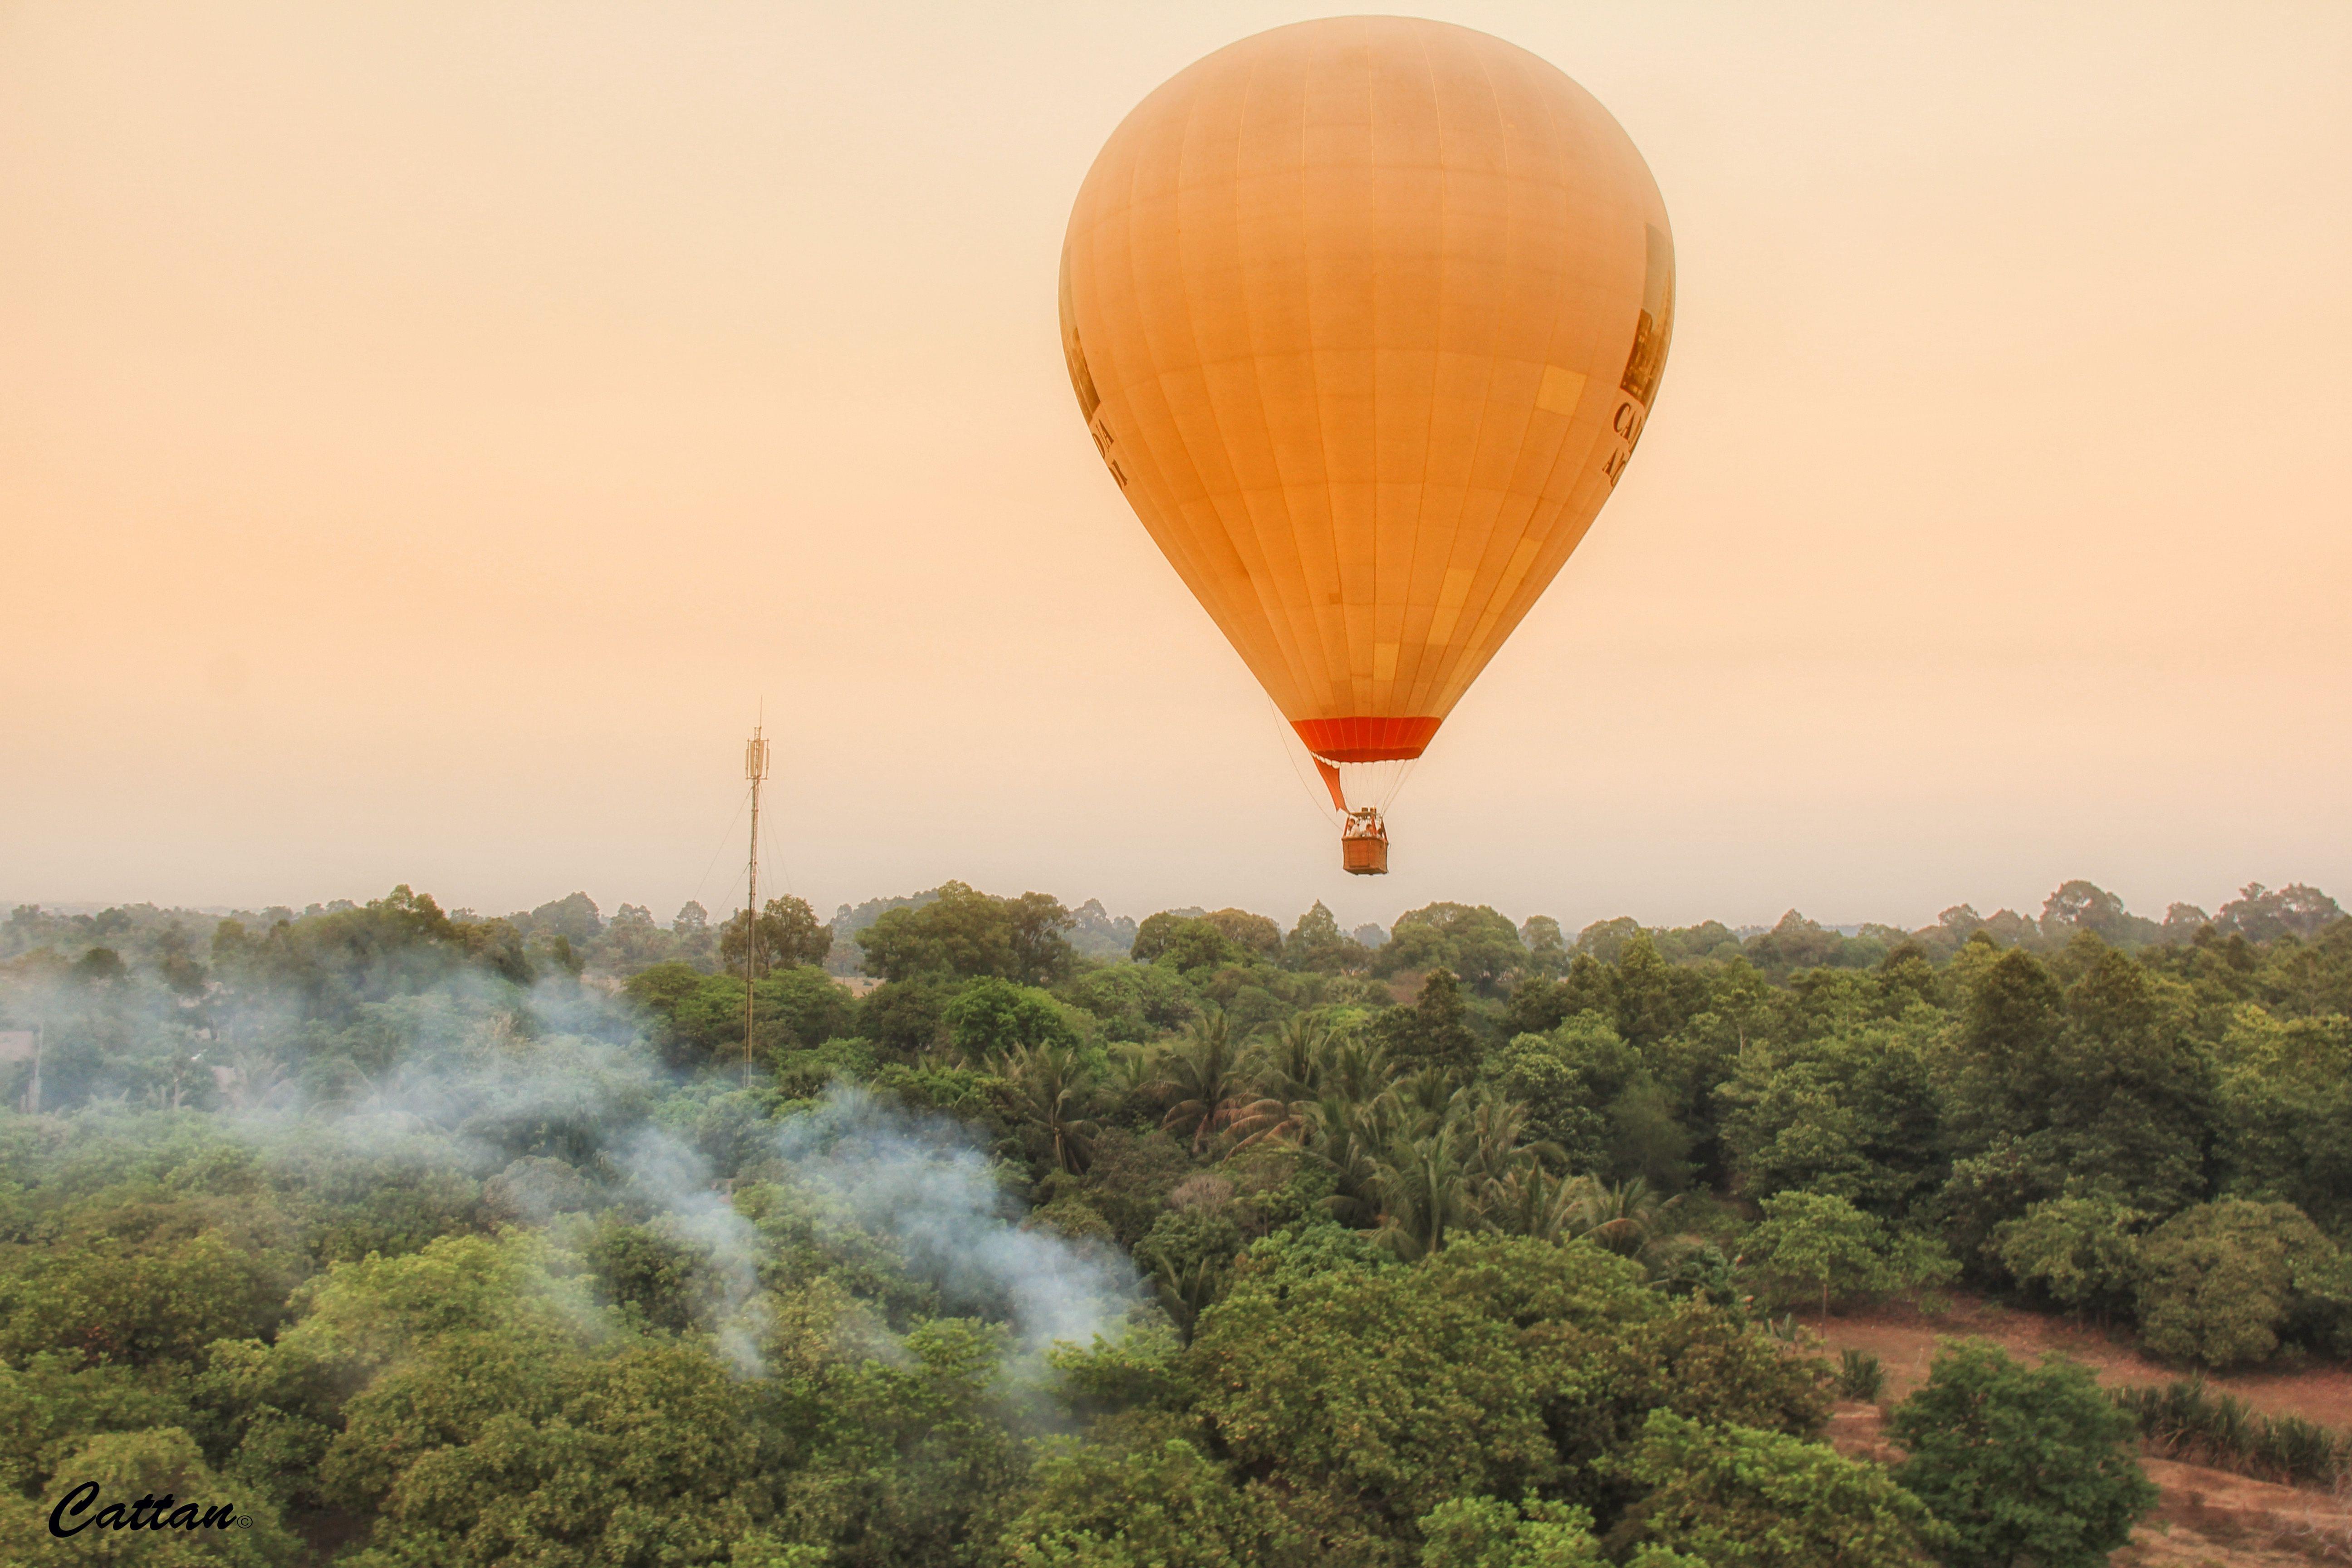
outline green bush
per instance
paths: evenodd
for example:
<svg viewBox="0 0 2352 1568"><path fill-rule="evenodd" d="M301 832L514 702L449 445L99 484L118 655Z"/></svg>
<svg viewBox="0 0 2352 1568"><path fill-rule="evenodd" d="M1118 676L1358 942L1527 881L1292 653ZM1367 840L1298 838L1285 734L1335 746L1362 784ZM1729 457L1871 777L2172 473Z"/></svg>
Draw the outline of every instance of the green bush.
<svg viewBox="0 0 2352 1568"><path fill-rule="evenodd" d="M1764 1219L1742 1242L1743 1260L1775 1295L1785 1300L1816 1293L1825 1316L1832 1300L1943 1282L1957 1273L1957 1265L1933 1238L1891 1229L1885 1222L1833 1194L1790 1191L1763 1200Z"/></svg>
<svg viewBox="0 0 2352 1568"><path fill-rule="evenodd" d="M989 975L969 983L946 1004L940 1014L952 1047L966 1063L978 1064L1024 1047L1052 1046L1069 1047L1079 1043L1079 1031L1070 1017L1076 1012L1045 992Z"/></svg>
<svg viewBox="0 0 2352 1568"><path fill-rule="evenodd" d="M1306 1564L1312 1560L1298 1531L1262 1494L1251 1495L1225 1468L1183 1438L1173 1437L1128 1452L1092 1444L1050 1454L1038 1465L1013 1516L984 1560L1002 1568L1045 1568L1049 1565L1150 1563L1171 1568L1216 1568L1239 1563Z"/></svg>
<svg viewBox="0 0 2352 1568"><path fill-rule="evenodd" d="M1834 1381L1837 1393L1841 1398L1861 1401L1874 1401L1883 1391L1885 1380L1885 1368L1878 1356L1849 1346L1843 1351Z"/></svg>
<svg viewBox="0 0 2352 1568"><path fill-rule="evenodd" d="M2227 1199L2182 1211L2148 1236L2141 1246L2137 1304L2144 1343L2156 1354L2221 1367L2268 1360L2290 1327L2313 1332L2346 1304L2345 1264L2336 1247L2292 1205Z"/></svg>
<svg viewBox="0 0 2352 1568"><path fill-rule="evenodd" d="M1845 1458L1823 1446L1782 1434L1734 1426L1707 1426L1660 1409L1649 1416L1640 1446L1608 1468L1648 1488L1610 1539L1612 1545L1642 1544L1695 1555L1712 1568L1815 1568L1832 1563L1868 1563L1874 1568L1929 1568L1943 1533L1917 1498L1895 1485L1879 1467Z"/></svg>
<svg viewBox="0 0 2352 1568"><path fill-rule="evenodd" d="M1592 1517L1580 1507L1530 1498L1517 1505L1499 1499L1476 1497L1450 1500L1417 1521L1424 1541L1420 1556L1421 1568L1610 1568L1610 1562L1591 1532ZM1698 1561L1649 1546L1629 1560L1627 1568L1706 1568Z"/></svg>
<svg viewBox="0 0 2352 1568"><path fill-rule="evenodd" d="M94 1505L82 1516L83 1529L62 1540L51 1536L48 1516L56 1498L38 1501L0 1493L0 1538L7 1541L8 1562L28 1568L79 1568L82 1564L133 1563L173 1568L285 1568L303 1558L302 1542L281 1527L276 1509L208 1467L195 1441L178 1426L95 1435L63 1458L58 1475L95 1488ZM102 1519L107 1510L143 1496L176 1499L173 1517L182 1522L161 1532L144 1525L126 1544ZM203 1507L233 1502L236 1529L190 1529Z"/></svg>
<svg viewBox="0 0 2352 1568"><path fill-rule="evenodd" d="M13 1360L48 1350L76 1352L89 1361L146 1365L194 1362L213 1340L251 1337L269 1332L283 1315L284 1285L267 1262L214 1230L189 1236L131 1239L109 1234L73 1237L73 1248L24 1253L0 1260L0 1355Z"/></svg>
<svg viewBox="0 0 2352 1568"><path fill-rule="evenodd" d="M2034 1204L2021 1217L1999 1224L1993 1234L1990 1252L2021 1284L2069 1310L2106 1314L2129 1308L2138 1271L2139 1255L2137 1232L2154 1217L2105 1198L2064 1197Z"/></svg>
<svg viewBox="0 0 2352 1568"><path fill-rule="evenodd" d="M1893 1473L1895 1480L1921 1500L1954 1534L1944 1553L1948 1568L2003 1568L2028 1562L2039 1568L2102 1568L2158 1499L2133 1453L2134 1422L2102 1394L2089 1370L2059 1357L2027 1368L1986 1341L1950 1345L1935 1360L1927 1383L1897 1408L1887 1429L1910 1455Z"/></svg>
<svg viewBox="0 0 2352 1568"><path fill-rule="evenodd" d="M1290 1494L1318 1494L1335 1519L1360 1513L1375 1533L1402 1538L1423 1515L1454 1497L1517 1495L1557 1488L1566 1478L1549 1417L1558 1392L1594 1384L1617 1335L1665 1309L1633 1266L1589 1246L1495 1237L1466 1237L1416 1267L1363 1258L1360 1241L1273 1237L1246 1253L1228 1292L1202 1316L1189 1359L1201 1416L1212 1423L1233 1460Z"/></svg>
<svg viewBox="0 0 2352 1568"><path fill-rule="evenodd" d="M2257 1413L2233 1395L2210 1392L2200 1377L2160 1386L2126 1387L2115 1392L2115 1403L2135 1421L2143 1441L2163 1455L2287 1484L2329 1486L2352 1474L2352 1437L2340 1437L2323 1426L2293 1415L2270 1416Z"/></svg>

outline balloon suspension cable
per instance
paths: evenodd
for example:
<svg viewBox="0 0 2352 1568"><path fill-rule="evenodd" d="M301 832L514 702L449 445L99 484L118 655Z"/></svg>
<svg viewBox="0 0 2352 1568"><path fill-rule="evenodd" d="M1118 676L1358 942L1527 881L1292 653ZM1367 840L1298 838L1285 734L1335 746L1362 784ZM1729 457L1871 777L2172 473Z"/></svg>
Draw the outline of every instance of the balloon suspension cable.
<svg viewBox="0 0 2352 1568"><path fill-rule="evenodd" d="M1385 816L1417 768L1419 758L1393 759L1367 763L1336 763L1304 747L1297 733L1269 698L1266 708L1304 795L1318 815L1335 826L1344 824L1352 813L1367 805ZM1301 758L1314 769L1314 779L1300 765Z"/></svg>
<svg viewBox="0 0 2352 1568"><path fill-rule="evenodd" d="M1285 752L1297 773L1296 752L1304 751L1324 786L1332 808L1323 815L1339 830L1342 868L1352 875L1381 875L1389 871L1389 839L1384 813L1413 770L1416 758L1395 758L1369 763L1341 763L1306 748L1295 729L1283 722L1282 716L1269 700L1269 714L1285 734ZM1302 792L1314 802L1314 792L1303 771L1298 773Z"/></svg>
<svg viewBox="0 0 2352 1568"><path fill-rule="evenodd" d="M1303 795L1318 817L1335 826L1342 820L1346 809L1343 803L1335 809L1325 807L1315 784L1299 766L1299 759L1302 754L1320 772L1327 773L1326 784L1336 803L1340 798L1338 786L1330 783L1328 773L1330 765L1306 750L1294 731L1269 698L1267 710L1280 737L1282 750L1300 784Z"/></svg>
<svg viewBox="0 0 2352 1568"><path fill-rule="evenodd" d="M1334 763L1318 756L1315 760L1342 813L1367 806L1384 812L1393 804L1416 765L1417 759L1391 759L1363 763Z"/></svg>
<svg viewBox="0 0 2352 1568"><path fill-rule="evenodd" d="M1360 765L1366 782L1361 793L1384 813L1400 795L1418 764L1418 757Z"/></svg>

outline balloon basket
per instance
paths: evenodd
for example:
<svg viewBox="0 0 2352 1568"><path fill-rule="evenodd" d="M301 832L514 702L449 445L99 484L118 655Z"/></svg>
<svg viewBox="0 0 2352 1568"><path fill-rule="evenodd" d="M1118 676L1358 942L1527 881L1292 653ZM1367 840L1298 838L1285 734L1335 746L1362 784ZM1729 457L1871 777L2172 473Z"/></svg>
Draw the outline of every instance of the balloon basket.
<svg viewBox="0 0 2352 1568"><path fill-rule="evenodd" d="M1387 873L1389 842L1384 825L1376 810L1365 809L1350 813L1341 836L1343 870L1351 875L1381 875Z"/></svg>

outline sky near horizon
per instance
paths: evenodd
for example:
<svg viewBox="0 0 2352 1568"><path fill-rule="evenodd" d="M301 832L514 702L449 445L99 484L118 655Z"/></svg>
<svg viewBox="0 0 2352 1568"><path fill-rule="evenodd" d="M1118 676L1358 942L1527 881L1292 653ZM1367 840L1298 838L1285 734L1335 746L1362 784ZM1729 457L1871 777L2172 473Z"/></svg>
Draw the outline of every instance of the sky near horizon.
<svg viewBox="0 0 2352 1568"><path fill-rule="evenodd" d="M451 905L504 911L583 889L604 906L740 900L742 738L761 705L776 748L762 886L833 905L962 880L1125 911L1234 903L1289 920L1319 897L1349 925L1443 898L1563 920L1927 921L1948 903L2034 910L2062 879L2091 877L2143 913L2303 879L2352 900L2352 8L2338 5L1428 4L1418 10L1529 47L1593 90L1643 149L1672 213L1679 272L1673 357L1637 458L1576 557L1456 711L1391 813L1393 876L1351 879L1270 706L1129 513L1088 443L1062 365L1054 284L1068 205L1103 139L1137 100L1203 53L1321 9L1296 5L404 4L0 5L0 901L299 905L411 884Z"/></svg>

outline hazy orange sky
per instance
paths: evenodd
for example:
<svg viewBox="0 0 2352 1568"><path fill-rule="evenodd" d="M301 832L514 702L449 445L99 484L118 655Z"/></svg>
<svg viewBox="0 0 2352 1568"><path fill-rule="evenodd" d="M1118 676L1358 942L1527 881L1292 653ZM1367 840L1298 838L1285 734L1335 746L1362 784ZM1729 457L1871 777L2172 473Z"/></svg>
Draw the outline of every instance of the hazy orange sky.
<svg viewBox="0 0 2352 1568"><path fill-rule="evenodd" d="M377 895L398 880L489 912L584 889L605 906L740 899L740 742L762 697L778 747L768 879L819 906L962 879L1129 911L1236 902L1289 920L1318 896L1352 924L1443 897L1584 921L1927 920L1949 902L2031 910L2063 877L2090 876L2142 910L2303 879L2352 899L2352 5L1428 4L1551 59L1607 103L1645 153L1672 213L1680 272L1673 359L1638 458L1580 552L1454 715L1391 814L1394 876L1349 879L1262 694L1158 554L1097 460L1065 378L1055 268L1071 198L1104 137L1141 95L1206 51L1318 9L1286 5L0 4L0 900L278 903Z"/></svg>

